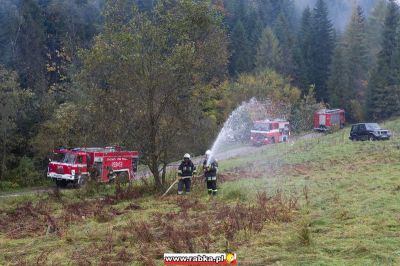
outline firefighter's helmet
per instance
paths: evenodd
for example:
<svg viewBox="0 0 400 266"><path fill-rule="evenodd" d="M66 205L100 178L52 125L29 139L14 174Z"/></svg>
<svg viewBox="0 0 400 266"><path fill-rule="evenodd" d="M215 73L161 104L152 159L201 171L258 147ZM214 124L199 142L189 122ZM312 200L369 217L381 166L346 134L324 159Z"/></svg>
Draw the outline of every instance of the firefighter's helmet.
<svg viewBox="0 0 400 266"><path fill-rule="evenodd" d="M205 154L206 156L210 156L211 154L211 150L207 150Z"/></svg>
<svg viewBox="0 0 400 266"><path fill-rule="evenodd" d="M186 159L184 158L190 159L191 157L189 153L186 153L183 158Z"/></svg>

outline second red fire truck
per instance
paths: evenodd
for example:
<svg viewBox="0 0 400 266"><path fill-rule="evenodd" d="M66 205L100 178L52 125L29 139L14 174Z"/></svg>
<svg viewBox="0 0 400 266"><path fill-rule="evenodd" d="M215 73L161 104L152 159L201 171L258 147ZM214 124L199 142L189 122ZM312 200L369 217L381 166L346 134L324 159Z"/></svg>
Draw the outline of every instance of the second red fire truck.
<svg viewBox="0 0 400 266"><path fill-rule="evenodd" d="M342 109L324 109L319 111L314 114L314 130L319 131L326 131L334 127L340 128L340 129L344 128L345 124L345 111Z"/></svg>
<svg viewBox="0 0 400 266"><path fill-rule="evenodd" d="M124 151L118 147L106 147L104 148L86 148L64 149L62 148L54 150L52 158L49 163L47 176L55 181L58 187L64 187L71 183L78 186L84 185L89 179L104 182L109 182L117 178L121 180L132 180L136 178L136 174L138 162L139 153L135 151Z"/></svg>
<svg viewBox="0 0 400 266"><path fill-rule="evenodd" d="M288 121L280 119L277 119L272 121L267 119L268 120L256 121L255 120L253 128L251 131L251 141L253 145L261 145L275 143L285 142L289 139L290 133L290 125Z"/></svg>

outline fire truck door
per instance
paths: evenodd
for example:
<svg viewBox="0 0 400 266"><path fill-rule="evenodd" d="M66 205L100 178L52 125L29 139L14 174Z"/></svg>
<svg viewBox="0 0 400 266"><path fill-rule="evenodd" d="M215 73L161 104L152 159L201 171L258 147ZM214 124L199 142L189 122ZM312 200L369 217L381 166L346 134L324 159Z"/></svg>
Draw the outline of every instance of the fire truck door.
<svg viewBox="0 0 400 266"><path fill-rule="evenodd" d="M319 121L320 125L325 126L326 124L326 116L324 115L319 115Z"/></svg>
<svg viewBox="0 0 400 266"><path fill-rule="evenodd" d="M331 125L334 126L334 125L337 126L335 125L339 126L340 122L340 119L339 114L333 114L331 117Z"/></svg>
<svg viewBox="0 0 400 266"><path fill-rule="evenodd" d="M80 155L77 156L77 161L79 172L79 173L86 172L87 172L85 168L86 168L87 160L86 156ZM85 165L84 167L82 166Z"/></svg>
<svg viewBox="0 0 400 266"><path fill-rule="evenodd" d="M135 174L137 172L138 164L138 160L139 162L138 158L133 158L132 163L132 169Z"/></svg>

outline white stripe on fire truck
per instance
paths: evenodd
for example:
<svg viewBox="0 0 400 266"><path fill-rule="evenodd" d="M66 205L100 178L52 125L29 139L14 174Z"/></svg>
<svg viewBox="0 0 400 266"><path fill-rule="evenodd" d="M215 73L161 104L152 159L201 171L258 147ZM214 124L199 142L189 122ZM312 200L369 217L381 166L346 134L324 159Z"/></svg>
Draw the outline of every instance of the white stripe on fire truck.
<svg viewBox="0 0 400 266"><path fill-rule="evenodd" d="M52 162L52 164L56 165L65 166L80 167L85 167L88 165L84 164L71 164L56 162Z"/></svg>
<svg viewBox="0 0 400 266"><path fill-rule="evenodd" d="M273 129L275 130L265 131L261 131L251 130L251 133L258 133L262 134L271 133L278 133L280 132L279 129Z"/></svg>
<svg viewBox="0 0 400 266"><path fill-rule="evenodd" d="M113 169L114 172L124 172L124 171L128 172L130 170L128 169L117 169L115 170Z"/></svg>

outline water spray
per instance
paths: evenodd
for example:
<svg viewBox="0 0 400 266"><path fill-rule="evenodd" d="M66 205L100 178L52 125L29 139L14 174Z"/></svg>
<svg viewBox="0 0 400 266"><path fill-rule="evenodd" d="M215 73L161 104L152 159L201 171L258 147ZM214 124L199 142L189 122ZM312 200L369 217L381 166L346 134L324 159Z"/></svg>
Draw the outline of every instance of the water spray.
<svg viewBox="0 0 400 266"><path fill-rule="evenodd" d="M207 159L207 167L211 164L212 160L216 155L217 153L222 151L224 147L232 145L232 143L242 140L243 132L249 132L249 124L251 121L248 112L249 107L257 104L257 100L253 97L250 101L244 102L233 111L228 118L224 124L211 148L211 152Z"/></svg>

